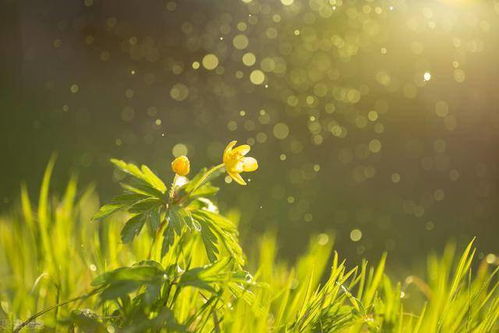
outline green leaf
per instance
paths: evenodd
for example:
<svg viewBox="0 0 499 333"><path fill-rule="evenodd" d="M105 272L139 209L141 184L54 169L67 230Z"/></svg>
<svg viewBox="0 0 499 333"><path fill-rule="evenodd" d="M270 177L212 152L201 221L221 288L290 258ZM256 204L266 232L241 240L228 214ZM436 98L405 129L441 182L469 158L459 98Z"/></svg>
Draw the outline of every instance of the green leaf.
<svg viewBox="0 0 499 333"><path fill-rule="evenodd" d="M146 165L142 165L141 168L144 179L156 189L161 192L164 193L166 192L167 188L166 186L160 178L149 169Z"/></svg>
<svg viewBox="0 0 499 333"><path fill-rule="evenodd" d="M161 255L162 257L166 255L173 244L175 239L175 233L172 227L168 226L167 226L163 233L163 239L161 251Z"/></svg>
<svg viewBox="0 0 499 333"><path fill-rule="evenodd" d="M184 192L189 193L198 186L204 175L207 171L207 168L203 168L186 184L183 186L182 186L181 190L186 191Z"/></svg>
<svg viewBox="0 0 499 333"><path fill-rule="evenodd" d="M179 282L181 285L192 286L209 291L213 293L217 292L217 287L220 288L222 284L224 284L231 289L245 285L251 282L251 276L246 272L239 269L234 264L233 260L229 257L225 257L210 264L200 267L193 268L186 271L181 277ZM240 290L241 291L240 296L244 292Z"/></svg>
<svg viewBox="0 0 499 333"><path fill-rule="evenodd" d="M182 213L183 209L177 206L173 206L169 209L168 213L168 217L169 227L173 229L177 235L181 234L184 223L184 214Z"/></svg>
<svg viewBox="0 0 499 333"><path fill-rule="evenodd" d="M116 159L111 159L110 161L117 167L124 172L129 174L137 178L141 179L142 175L142 173L139 168L135 165L131 163L126 163L125 161Z"/></svg>
<svg viewBox="0 0 499 333"><path fill-rule="evenodd" d="M211 221L221 228L225 230L236 234L238 233L236 225L229 219L217 213L203 209L201 210L196 211L197 214L204 217L210 221Z"/></svg>
<svg viewBox="0 0 499 333"><path fill-rule="evenodd" d="M97 213L93 216L92 220L99 220L109 216L114 213L131 205L139 201L143 200L148 197L145 195L133 193L128 193L117 196L112 199L110 203L102 206Z"/></svg>
<svg viewBox="0 0 499 333"><path fill-rule="evenodd" d="M184 225L191 229L191 230L196 227L193 224L193 219L190 213L191 212L181 207L175 206L171 207L169 212L170 216L170 218L174 219L178 221L178 225L181 229Z"/></svg>
<svg viewBox="0 0 499 333"><path fill-rule="evenodd" d="M135 263L131 266L134 267L141 267L139 266L153 267L157 268L160 271L164 271L164 269L162 265L158 262L153 260L147 259L148 260L143 260Z"/></svg>
<svg viewBox="0 0 499 333"><path fill-rule="evenodd" d="M116 204L131 205L148 197L147 195L132 193L125 193L114 197L111 201L111 203Z"/></svg>
<svg viewBox="0 0 499 333"><path fill-rule="evenodd" d="M143 299L145 303L145 304L150 305L152 304L159 298L161 290L161 284L157 283L158 284L151 284L147 285L145 293L143 295Z"/></svg>
<svg viewBox="0 0 499 333"><path fill-rule="evenodd" d="M219 190L219 188L210 184L211 183L206 183L205 185L201 186L195 190L191 193L189 194L190 198L202 197L215 195Z"/></svg>
<svg viewBox="0 0 499 333"><path fill-rule="evenodd" d="M197 191L204 186L208 185L209 181L214 178L218 177L220 174L224 172L223 168L221 168L211 173L209 176L205 177L206 173L209 171L207 168L203 168L183 187L183 190L188 194L192 194L193 190Z"/></svg>
<svg viewBox="0 0 499 333"><path fill-rule="evenodd" d="M152 188L163 194L165 193L167 189L166 185L162 182L160 178L155 175L147 166L143 165L141 169L134 164L125 162L121 160L115 159L111 159L111 162L117 167L124 172L130 175L144 183L148 185Z"/></svg>
<svg viewBox="0 0 499 333"><path fill-rule="evenodd" d="M154 235L156 233L160 225L162 210L160 206L159 208L155 209L154 208L149 211L146 218L148 224L150 228Z"/></svg>
<svg viewBox="0 0 499 333"><path fill-rule="evenodd" d="M217 257L220 252L220 246L223 246L226 250L240 265L244 265L244 256L237 237L237 229L231 221L221 215L201 209L192 212L192 217L200 224L202 229L201 232L203 241L210 261L212 261ZM215 248L218 251L214 251Z"/></svg>
<svg viewBox="0 0 499 333"><path fill-rule="evenodd" d="M137 202L129 208L129 212L132 213L143 213L152 209L160 207L163 203L159 200L155 198L148 198Z"/></svg>
<svg viewBox="0 0 499 333"><path fill-rule="evenodd" d="M142 228L145 223L145 220L144 215L139 215L134 216L127 221L121 231L121 239L123 243L130 243L140 232Z"/></svg>
<svg viewBox="0 0 499 333"><path fill-rule="evenodd" d="M151 319L147 318L142 311L136 313L128 318L126 327L120 327L120 331L127 332L161 332L166 330L168 332L188 332L188 327L184 325L178 323L173 312L166 307L162 307L157 316Z"/></svg>
<svg viewBox="0 0 499 333"><path fill-rule="evenodd" d="M134 281L119 281L121 282L114 283L105 288L100 295L101 300L103 301L120 298L134 291L141 286L141 283Z"/></svg>
<svg viewBox="0 0 499 333"><path fill-rule="evenodd" d="M188 270L182 275L179 283L183 285L193 286L202 289L215 293L216 289L209 284L213 282L218 282L225 281L229 275L227 273L229 272L222 272L227 266L230 261L231 260L226 258L221 260L213 262L212 264L206 265L202 267L198 267Z"/></svg>
<svg viewBox="0 0 499 333"><path fill-rule="evenodd" d="M99 316L87 308L82 310L73 310L70 315L69 320L72 324L79 328L79 331L86 333L96 332L97 333L101 333L108 332L106 328L100 320Z"/></svg>
<svg viewBox="0 0 499 333"><path fill-rule="evenodd" d="M164 271L156 264L147 264L143 261L141 265L137 265L130 267L121 267L112 271L104 273L95 278L91 285L96 286L101 286L103 285L126 281L147 282L152 282L163 278Z"/></svg>
<svg viewBox="0 0 499 333"><path fill-rule="evenodd" d="M99 210L92 218L92 220L100 220L105 218L116 212L121 209L122 209L127 206L123 204L116 204L110 203L112 204L107 204L102 206Z"/></svg>
<svg viewBox="0 0 499 333"><path fill-rule="evenodd" d="M160 200L164 201L165 199L165 194L155 189L148 185L143 183L133 182L132 184L122 183L120 183L121 187L127 191L134 193L143 195L147 197L154 197Z"/></svg>
<svg viewBox="0 0 499 333"><path fill-rule="evenodd" d="M210 224L205 222L204 219L195 220L201 225L201 234L203 242L208 258L211 262L216 261L218 256L219 252L217 245L218 241L217 237L210 228Z"/></svg>

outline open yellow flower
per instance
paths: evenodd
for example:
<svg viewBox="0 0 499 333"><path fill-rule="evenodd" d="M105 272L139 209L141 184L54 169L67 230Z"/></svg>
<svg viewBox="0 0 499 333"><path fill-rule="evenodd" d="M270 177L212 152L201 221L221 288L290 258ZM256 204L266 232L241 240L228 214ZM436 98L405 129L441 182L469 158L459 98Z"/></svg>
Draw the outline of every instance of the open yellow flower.
<svg viewBox="0 0 499 333"><path fill-rule="evenodd" d="M258 164L256 159L252 157L244 157L251 149L249 145L241 145L234 148L237 142L238 141L231 141L227 146L224 151L223 156L223 163L225 167L226 171L230 177L240 185L246 185L246 183L241 176L240 173L245 172L250 172L254 171L258 169Z"/></svg>

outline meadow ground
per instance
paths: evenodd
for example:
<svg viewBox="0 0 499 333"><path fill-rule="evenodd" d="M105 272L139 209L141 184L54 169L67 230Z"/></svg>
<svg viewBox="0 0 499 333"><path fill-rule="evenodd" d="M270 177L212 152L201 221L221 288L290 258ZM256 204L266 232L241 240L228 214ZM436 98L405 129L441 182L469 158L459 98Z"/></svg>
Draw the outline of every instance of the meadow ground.
<svg viewBox="0 0 499 333"><path fill-rule="evenodd" d="M385 266L390 264L385 255L375 264L365 262L350 268L333 249L333 237L321 234L311 239L308 250L292 264L277 259L277 238L271 234L263 234L245 256L239 244L236 215L223 216L212 199L219 189L209 182L225 169L230 172L230 162L224 158L224 165L202 170L189 181L185 176L189 165L182 164L172 167L177 173L170 188L146 166L139 167L116 159L112 162L129 178L122 184L123 193L99 209L99 200L93 188L78 190L76 178L71 178L62 197L49 192L53 161L47 166L36 205L26 186L22 186L19 207L0 219L0 321L4 330L23 330L101 332L270 332L492 332L497 329L499 302L497 295L497 265L492 258L476 261L472 240L458 256L455 244L449 244L442 254L428 256L426 273L419 272L398 283L385 274Z"/></svg>

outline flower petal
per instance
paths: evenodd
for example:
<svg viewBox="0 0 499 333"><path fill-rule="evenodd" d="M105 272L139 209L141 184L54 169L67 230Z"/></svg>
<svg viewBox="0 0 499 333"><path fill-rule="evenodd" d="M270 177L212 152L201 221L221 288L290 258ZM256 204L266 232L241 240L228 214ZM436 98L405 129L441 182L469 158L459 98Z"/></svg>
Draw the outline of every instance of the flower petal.
<svg viewBox="0 0 499 333"><path fill-rule="evenodd" d="M229 156L232 151L232 149L237 143L237 141L233 140L235 141L231 141L226 147L223 153L223 159L224 163L225 163Z"/></svg>
<svg viewBox="0 0 499 333"><path fill-rule="evenodd" d="M250 151L251 147L249 145L245 144L243 145L241 145L233 149L233 153L238 154L243 156L247 154Z"/></svg>
<svg viewBox="0 0 499 333"><path fill-rule="evenodd" d="M239 184L242 185L247 185L243 178L241 177L239 173L229 172L228 171L229 176L235 181Z"/></svg>
<svg viewBox="0 0 499 333"><path fill-rule="evenodd" d="M236 161L235 162L232 166L231 170L229 171L236 173L240 173L244 171L244 163L242 159L240 159Z"/></svg>
<svg viewBox="0 0 499 333"><path fill-rule="evenodd" d="M256 159L252 157L244 157L242 161L243 166L243 170L246 172L250 172L254 171L258 169L258 163Z"/></svg>

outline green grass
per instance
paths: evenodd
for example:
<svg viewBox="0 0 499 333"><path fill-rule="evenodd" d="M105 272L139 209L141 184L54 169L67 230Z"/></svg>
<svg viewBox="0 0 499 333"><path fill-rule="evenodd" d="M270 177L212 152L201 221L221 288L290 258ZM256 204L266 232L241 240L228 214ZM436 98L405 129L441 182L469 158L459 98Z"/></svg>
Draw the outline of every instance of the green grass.
<svg viewBox="0 0 499 333"><path fill-rule="evenodd" d="M499 300L497 296L497 269L483 261L475 265L475 252L472 241L459 256L454 245L449 243L442 255L428 256L426 274L410 276L402 282L393 281L384 271L389 264L385 255L374 265L365 262L352 268L333 249L333 238L322 235L311 238L308 250L292 265L277 259L276 238L271 234L262 235L256 244L249 264L239 245L236 223L220 214L210 198L219 190L208 182L220 171L203 170L187 184L170 189L146 167L141 167L114 160L115 165L130 177L123 185L124 193L99 210L98 197L92 187L79 191L75 177L71 178L62 196L52 195L49 190L54 160L50 160L39 193L31 196L26 186L22 186L19 205L0 220L0 323L7 331L21 328L19 324L31 316L41 314L22 328L28 330L38 324L57 331L73 330L87 332L184 332L482 332L495 332L498 328ZM423 299L422 304L413 300Z"/></svg>

